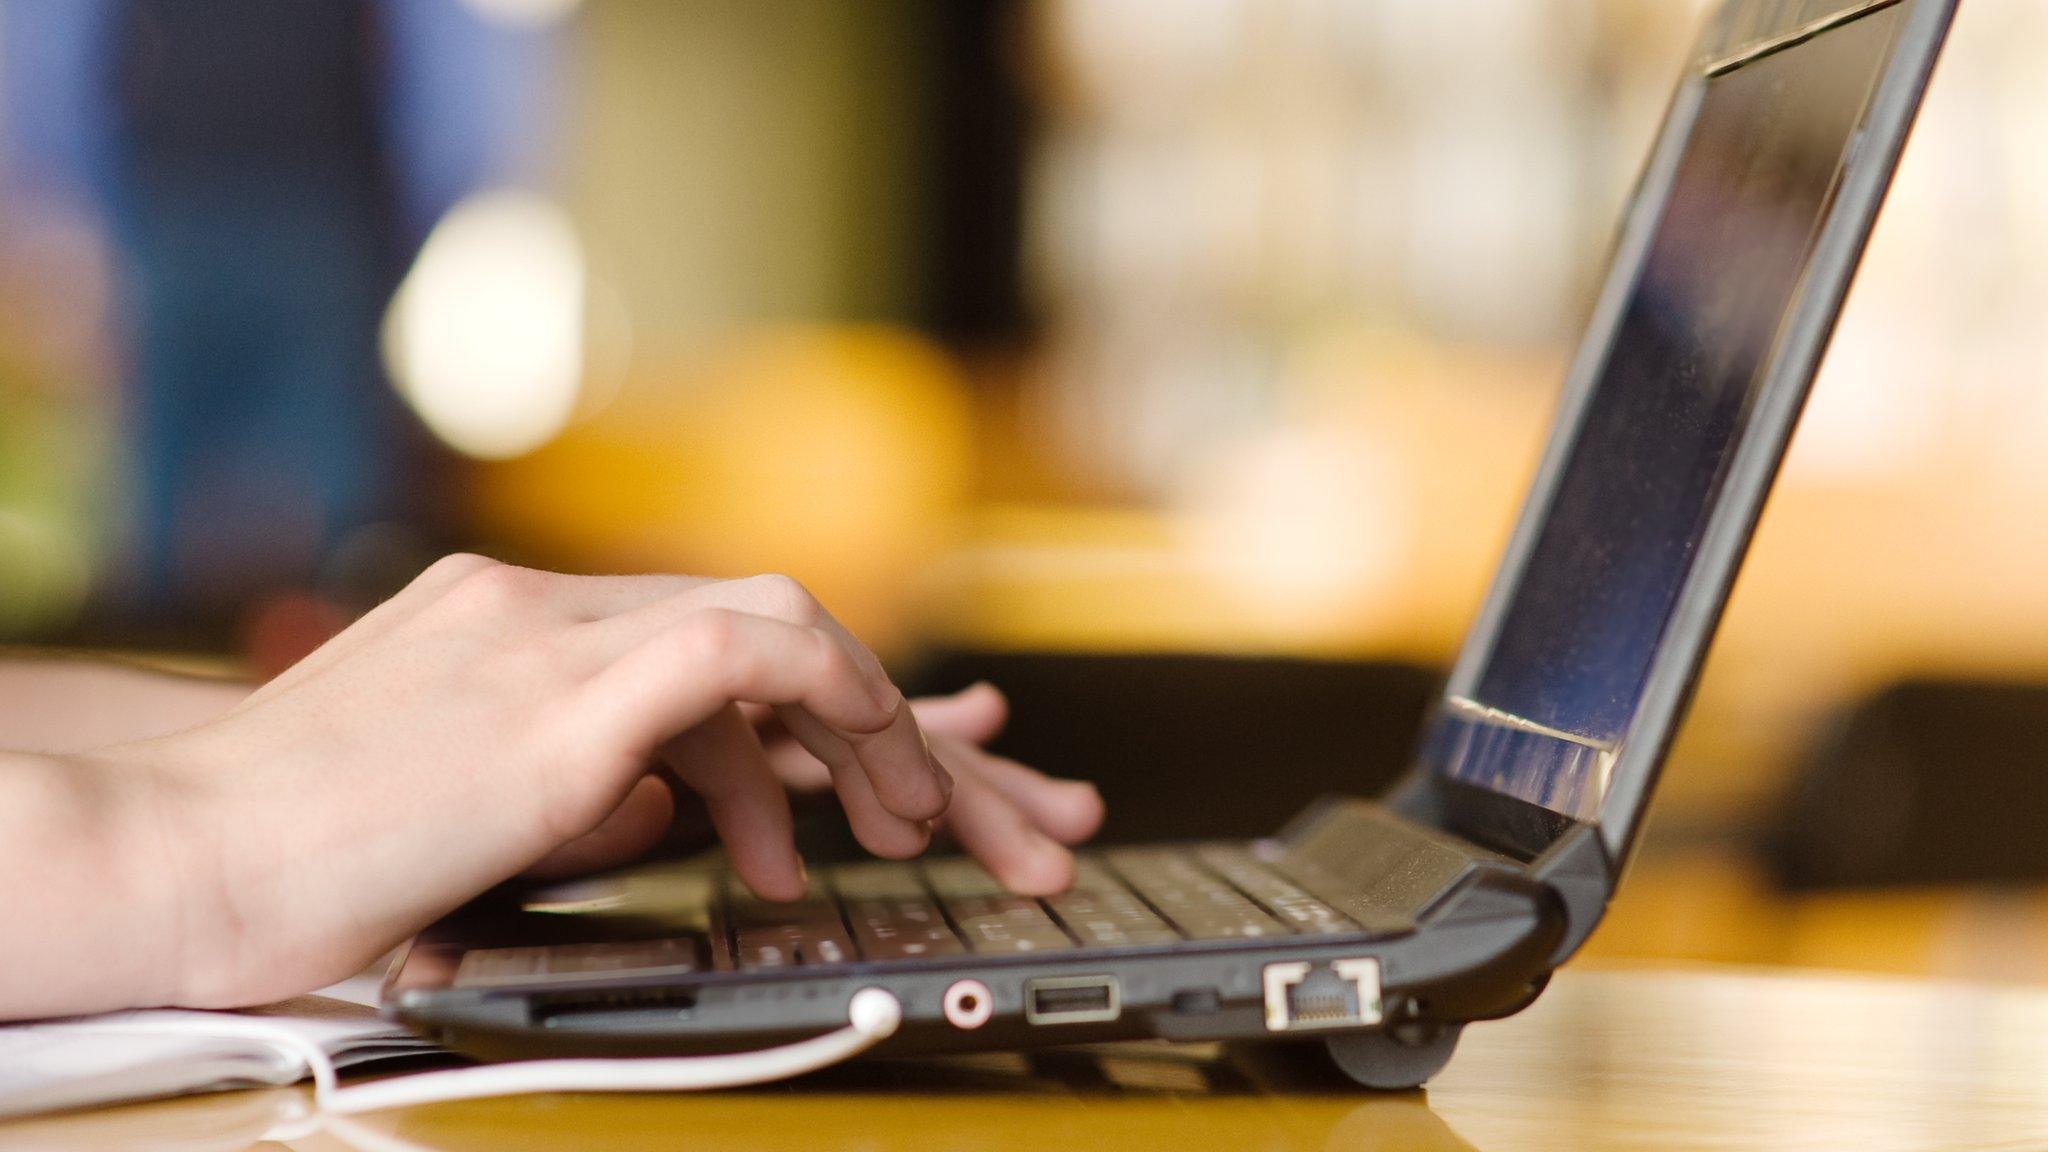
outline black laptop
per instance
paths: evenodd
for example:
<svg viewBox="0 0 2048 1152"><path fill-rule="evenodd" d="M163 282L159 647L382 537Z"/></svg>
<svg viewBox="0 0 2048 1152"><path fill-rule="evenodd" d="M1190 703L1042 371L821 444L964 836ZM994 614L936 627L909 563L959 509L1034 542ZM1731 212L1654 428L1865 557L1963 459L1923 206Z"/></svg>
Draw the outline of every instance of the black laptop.
<svg viewBox="0 0 2048 1152"><path fill-rule="evenodd" d="M1446 1064L1462 1027L1524 1008L1599 922L1635 841L1667 750L1870 230L1954 9L1953 0L1729 0L1714 11L1682 76L1629 208L1536 478L1496 579L1401 782L1378 798L1319 801L1268 840L1167 843L1083 853L1075 887L1045 900L1012 896L969 859L855 863L815 872L807 899L763 904L726 877L662 863L553 887L497 891L422 934L394 967L384 995L388 1012L449 1046L485 1057L733 1051L772 1046L845 1027L855 992L880 987L902 1004L902 1026L878 1050L906 1054L1129 1039L1321 1041L1354 1080L1379 1089L1417 1086ZM1245 789L1284 765L1245 764Z"/></svg>

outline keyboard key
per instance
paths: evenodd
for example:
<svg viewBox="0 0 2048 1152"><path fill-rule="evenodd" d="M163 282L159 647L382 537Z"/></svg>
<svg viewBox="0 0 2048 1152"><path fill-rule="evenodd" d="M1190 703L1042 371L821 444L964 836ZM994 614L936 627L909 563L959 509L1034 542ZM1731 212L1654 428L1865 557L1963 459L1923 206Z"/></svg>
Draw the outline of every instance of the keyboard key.
<svg viewBox="0 0 2048 1152"><path fill-rule="evenodd" d="M1201 869L1191 859L1172 851L1128 850L1109 854L1108 861L1126 882L1167 920L1190 939L1201 940L1288 935L1291 929L1232 887Z"/></svg>
<svg viewBox="0 0 2048 1152"><path fill-rule="evenodd" d="M1075 864L1076 874L1073 890L1129 892L1129 887L1094 854L1076 856Z"/></svg>
<svg viewBox="0 0 2048 1152"><path fill-rule="evenodd" d="M959 898L1008 896L1008 890L979 864L972 860L963 858L949 858L927 861L923 867L924 877L933 892L942 903Z"/></svg>
<svg viewBox="0 0 2048 1152"><path fill-rule="evenodd" d="M829 929L806 927L760 928L741 929L736 934L740 968L751 969L843 963L855 958L854 947L842 928L835 926Z"/></svg>
<svg viewBox="0 0 2048 1152"><path fill-rule="evenodd" d="M960 955L965 949L936 906L926 899L907 900L855 900L848 903L846 912L861 954L869 960L915 959L920 957Z"/></svg>
<svg viewBox="0 0 2048 1152"><path fill-rule="evenodd" d="M836 904L818 885L798 901L776 902L763 900L746 889L735 877L727 877L725 917L733 932L737 966L748 970L849 962L858 956Z"/></svg>
<svg viewBox="0 0 2048 1152"><path fill-rule="evenodd" d="M1034 899L1012 896L977 896L945 901L945 908L957 925L970 951L979 954L1072 949L1073 941Z"/></svg>
<svg viewBox="0 0 2048 1152"><path fill-rule="evenodd" d="M1163 921L1147 912L1143 923L1131 923L1134 918L1120 915L1100 915L1089 910L1052 902L1053 909L1067 929L1085 947L1120 947L1151 946L1175 943L1186 938Z"/></svg>
<svg viewBox="0 0 2048 1152"><path fill-rule="evenodd" d="M1221 877L1250 896L1298 932L1317 934L1356 932L1359 927L1347 917L1260 862L1241 846L1217 845L1200 850L1198 858Z"/></svg>
<svg viewBox="0 0 2048 1152"><path fill-rule="evenodd" d="M912 864L876 860L826 870L805 898L788 903L764 902L728 877L725 913L744 970L878 960L1044 951L1169 945L1185 939L1206 940L1356 931L1356 923L1237 845L1209 845L1193 849L1124 849L1077 859L1075 886L1042 902L1011 894L979 864L963 857Z"/></svg>
<svg viewBox="0 0 2048 1152"><path fill-rule="evenodd" d="M887 861L873 861L837 867L828 874L828 883L842 901L870 900L904 900L927 901L929 894L915 867L902 863Z"/></svg>
<svg viewBox="0 0 2048 1152"><path fill-rule="evenodd" d="M738 966L745 970L785 967L793 963L795 949L787 942L777 936L742 933L738 938Z"/></svg>
<svg viewBox="0 0 2048 1152"><path fill-rule="evenodd" d="M1099 865L1085 860L1080 863L1074 888L1046 899L1045 903L1083 947L1120 947L1177 943L1183 937Z"/></svg>
<svg viewBox="0 0 2048 1152"><path fill-rule="evenodd" d="M728 877L725 895L725 912L728 922L737 927L818 926L839 926L841 922L836 904L828 894L815 888L797 901L781 902L764 900L752 893L735 877Z"/></svg>

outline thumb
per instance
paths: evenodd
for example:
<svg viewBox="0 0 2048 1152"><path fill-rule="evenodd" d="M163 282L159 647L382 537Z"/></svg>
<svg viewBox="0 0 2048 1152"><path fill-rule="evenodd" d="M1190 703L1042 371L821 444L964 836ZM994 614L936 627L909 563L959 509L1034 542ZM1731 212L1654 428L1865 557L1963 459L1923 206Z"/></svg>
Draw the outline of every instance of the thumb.
<svg viewBox="0 0 2048 1152"><path fill-rule="evenodd" d="M555 848L523 873L535 879L555 879L574 876L621 866L643 857L658 844L676 816L678 807L668 785L654 776L640 778L617 807L592 830Z"/></svg>

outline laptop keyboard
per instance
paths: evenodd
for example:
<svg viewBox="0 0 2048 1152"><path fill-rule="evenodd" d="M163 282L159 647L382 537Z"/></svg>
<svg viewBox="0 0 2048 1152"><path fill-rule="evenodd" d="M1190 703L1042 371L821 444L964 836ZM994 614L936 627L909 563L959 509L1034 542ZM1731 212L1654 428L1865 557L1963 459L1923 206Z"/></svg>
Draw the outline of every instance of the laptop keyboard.
<svg viewBox="0 0 2048 1152"><path fill-rule="evenodd" d="M737 968L751 970L937 957L1162 945L1181 942L1358 931L1360 926L1267 865L1243 845L1221 844L1190 847L1111 850L1079 857L1076 884L1064 893L1043 899L1016 896L970 859L945 859L922 862L861 862L815 873L810 896L792 903L763 902L728 877L722 905Z"/></svg>

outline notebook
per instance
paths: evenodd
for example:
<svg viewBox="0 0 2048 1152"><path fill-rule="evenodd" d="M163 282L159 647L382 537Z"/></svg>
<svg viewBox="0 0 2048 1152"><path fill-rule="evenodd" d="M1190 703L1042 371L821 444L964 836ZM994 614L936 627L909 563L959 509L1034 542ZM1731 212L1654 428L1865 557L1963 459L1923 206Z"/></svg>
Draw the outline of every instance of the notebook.
<svg viewBox="0 0 2048 1152"><path fill-rule="evenodd" d="M304 1061L271 1045L245 1038L138 1032L127 1034L79 1025L187 1021L201 1028L222 1013L160 1009L116 1013L88 1018L0 1025L0 1120L46 1112L204 1092L293 1083L305 1076ZM341 1071L360 1070L371 1064L433 1055L438 1049L379 1016L374 1007L375 979L362 976L319 992L270 1006L227 1015L256 1017L294 1032L327 1052Z"/></svg>

